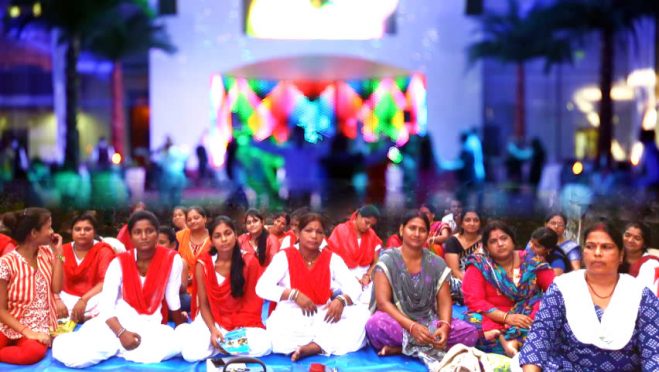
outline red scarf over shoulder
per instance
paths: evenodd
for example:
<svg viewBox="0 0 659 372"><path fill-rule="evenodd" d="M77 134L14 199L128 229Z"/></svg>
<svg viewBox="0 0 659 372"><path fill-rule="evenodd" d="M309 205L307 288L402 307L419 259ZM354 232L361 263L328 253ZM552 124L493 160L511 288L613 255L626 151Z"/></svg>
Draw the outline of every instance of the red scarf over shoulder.
<svg viewBox="0 0 659 372"><path fill-rule="evenodd" d="M646 262L650 260L655 260L659 261L659 257L658 257L651 255L644 255L636 262L629 267L629 274L635 277L637 277L639 273L641 266Z"/></svg>
<svg viewBox="0 0 659 372"><path fill-rule="evenodd" d="M126 250L130 250L134 247L130 236L130 232L128 230L128 225L126 224L121 227L121 228L118 233L116 239L123 243L126 249Z"/></svg>
<svg viewBox="0 0 659 372"><path fill-rule="evenodd" d="M330 262L332 253L326 249L322 250L317 260L311 269L308 268L298 249L294 248L285 249L288 262L291 288L297 289L311 299L315 304L320 305L327 303L331 295L331 285Z"/></svg>
<svg viewBox="0 0 659 372"><path fill-rule="evenodd" d="M0 233L0 256L2 256L8 253L16 248L17 244L12 238L7 235Z"/></svg>
<svg viewBox="0 0 659 372"><path fill-rule="evenodd" d="M90 248L82 262L78 265L73 248L72 243L63 244L64 268L64 275L63 290L68 293L77 296L82 296L97 284L103 281L108 267L115 254L112 248L106 243L102 242L98 242Z"/></svg>
<svg viewBox="0 0 659 372"><path fill-rule="evenodd" d="M358 235L353 221L358 217L356 211L348 221L336 226L332 232L328 240L328 244L330 249L341 257L350 269L360 266L370 266L374 260L375 252L375 248L383 242L371 228L361 236L361 245L358 245Z"/></svg>
<svg viewBox="0 0 659 372"><path fill-rule="evenodd" d="M203 264L204 272L203 278L207 297L213 319L225 329L229 331L241 327L252 327L265 328L262 322L261 315L263 300L256 295L255 288L261 272L261 268L256 258L251 255L244 255L243 259L245 263L243 273L245 280L243 297L238 298L232 297L231 290L230 277L225 278L222 284L218 284L217 278L215 274L215 266L211 256L205 252L197 261ZM198 308L197 301L192 301L192 309L193 318L198 315ZM194 298L196 298L198 286L194 285Z"/></svg>
<svg viewBox="0 0 659 372"><path fill-rule="evenodd" d="M140 314L144 314L151 315L156 311L163 301L168 281L176 251L157 245L155 253L149 265L146 275L144 286L141 285L139 274L133 251L128 251L118 255L121 266L123 276L122 293L123 299L135 309Z"/></svg>

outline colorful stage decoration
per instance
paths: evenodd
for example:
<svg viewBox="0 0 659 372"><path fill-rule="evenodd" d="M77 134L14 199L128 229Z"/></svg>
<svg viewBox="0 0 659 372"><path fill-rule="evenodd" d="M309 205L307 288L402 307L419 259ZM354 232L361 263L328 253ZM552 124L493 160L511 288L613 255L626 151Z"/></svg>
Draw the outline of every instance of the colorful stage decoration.
<svg viewBox="0 0 659 372"><path fill-rule="evenodd" d="M243 70L236 74L228 73L212 75L210 84L211 116L212 127L209 134L212 152L211 156L215 165L221 165L229 142L236 138L239 145L247 143L251 140L261 141L269 138L279 144L285 143L290 137L294 125L304 128L305 139L313 144L340 133L353 140L360 135L364 141L371 143L387 138L402 147L413 134L425 135L427 128L427 100L425 75L386 66L349 57L326 57L335 60L331 63L323 61L325 65L342 69L353 60L357 60L352 71L318 73L318 57L311 57L316 66L314 71L300 72L297 78L288 71L273 71L274 78L267 77L268 71L251 72L256 76L251 77ZM279 69L276 65L265 63L272 70ZM367 76L368 71L372 71L377 76Z"/></svg>

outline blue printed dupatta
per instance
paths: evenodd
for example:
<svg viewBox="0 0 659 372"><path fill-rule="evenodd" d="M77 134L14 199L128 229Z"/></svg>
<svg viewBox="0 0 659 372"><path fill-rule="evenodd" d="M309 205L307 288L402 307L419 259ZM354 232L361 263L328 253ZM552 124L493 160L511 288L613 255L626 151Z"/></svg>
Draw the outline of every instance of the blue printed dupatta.
<svg viewBox="0 0 659 372"><path fill-rule="evenodd" d="M510 312L516 314L530 315L535 304L540 301L543 295L543 291L537 286L537 271L551 268L548 264L539 257L530 257L522 252L520 252L520 258L522 262L520 266L521 277L518 285L514 284L513 280L508 277L504 268L496 263L488 255L472 255L467 258L466 262L466 266L473 265L481 272L486 281L495 287L505 296L511 300L514 304ZM529 330L525 328L521 328L514 326L510 326L506 331L504 338L508 340L520 338L525 338ZM495 310L491 308L488 312Z"/></svg>

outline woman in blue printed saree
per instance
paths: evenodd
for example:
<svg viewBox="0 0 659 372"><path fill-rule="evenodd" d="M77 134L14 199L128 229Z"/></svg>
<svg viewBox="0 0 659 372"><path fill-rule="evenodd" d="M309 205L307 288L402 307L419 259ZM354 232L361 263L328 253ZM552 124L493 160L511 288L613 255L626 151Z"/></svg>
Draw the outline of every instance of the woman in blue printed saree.
<svg viewBox="0 0 659 372"><path fill-rule="evenodd" d="M525 372L547 371L659 371L659 301L651 292L630 275L617 273L623 259L622 236L608 223L598 223L585 230L584 258L585 270L578 270L558 277L543 299L539 311L520 354L519 362Z"/></svg>

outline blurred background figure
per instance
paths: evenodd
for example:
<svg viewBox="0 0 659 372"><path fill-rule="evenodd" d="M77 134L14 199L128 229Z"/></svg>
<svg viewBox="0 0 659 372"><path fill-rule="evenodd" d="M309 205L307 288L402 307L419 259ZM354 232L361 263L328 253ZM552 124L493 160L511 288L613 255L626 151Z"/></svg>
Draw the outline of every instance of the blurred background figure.
<svg viewBox="0 0 659 372"><path fill-rule="evenodd" d="M531 154L529 167L528 180L529 184L535 189L536 189L541 180L542 174L546 160L546 152L541 140L537 136L531 140Z"/></svg>
<svg viewBox="0 0 659 372"><path fill-rule="evenodd" d="M105 170L111 167L112 161L112 157L115 153L114 148L110 145L105 136L100 136L97 145L93 149L90 155L89 159L90 167L100 170Z"/></svg>
<svg viewBox="0 0 659 372"><path fill-rule="evenodd" d="M209 162L208 154L206 148L203 143L199 143L195 150L198 162L197 183L198 186L204 186L207 180L210 175Z"/></svg>
<svg viewBox="0 0 659 372"><path fill-rule="evenodd" d="M635 185L640 189L646 190L655 200L659 200L659 150L657 147L655 139L655 132L648 130L641 130L640 140L643 146L643 152L636 169L636 176Z"/></svg>
<svg viewBox="0 0 659 372"><path fill-rule="evenodd" d="M167 136L164 144L156 156L155 162L159 164L160 170L160 177L159 188L163 207L167 208L171 208L176 205L180 204L183 190L187 183L187 178L185 174L185 166L187 158L186 154L174 144L171 138Z"/></svg>

